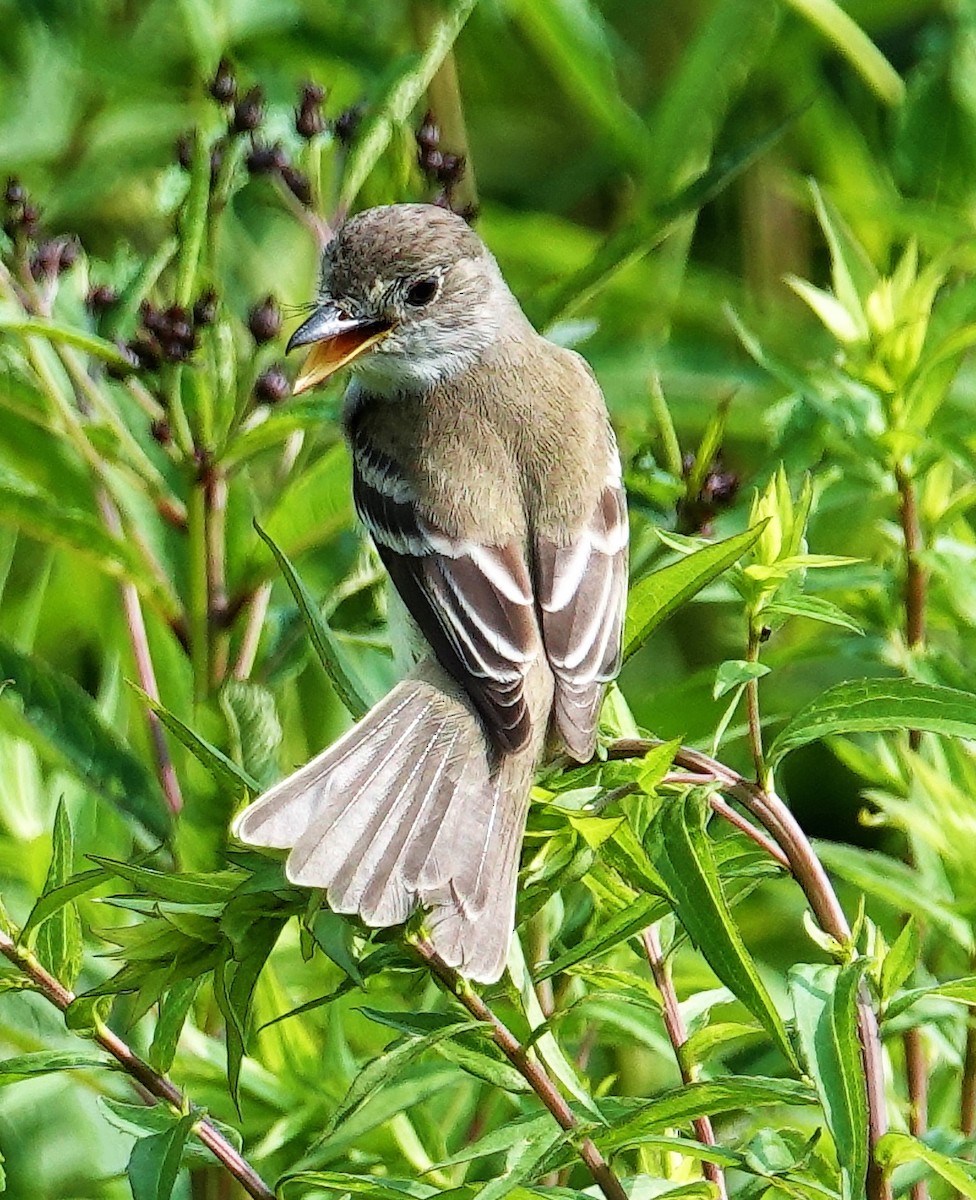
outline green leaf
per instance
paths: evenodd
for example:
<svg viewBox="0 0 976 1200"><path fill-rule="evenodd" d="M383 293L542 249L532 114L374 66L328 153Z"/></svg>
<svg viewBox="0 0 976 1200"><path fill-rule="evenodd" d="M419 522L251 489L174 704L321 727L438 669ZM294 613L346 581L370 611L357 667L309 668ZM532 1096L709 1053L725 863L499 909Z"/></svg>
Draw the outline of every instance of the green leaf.
<svg viewBox="0 0 976 1200"><path fill-rule="evenodd" d="M131 543L115 537L92 515L71 506L0 467L0 523L24 532L42 542L79 552L112 578L123 579L134 584L142 595L168 616L176 616L174 600L147 571L142 558Z"/></svg>
<svg viewBox="0 0 976 1200"><path fill-rule="evenodd" d="M470 1027L470 1022L456 1015L424 1012L411 1013L399 1011L379 1010L364 1006L356 1009L371 1021L411 1037L424 1037L432 1033L452 1029L456 1031L462 1026L466 1029Z"/></svg>
<svg viewBox="0 0 976 1200"><path fill-rule="evenodd" d="M883 853L841 844L816 841L814 848L827 869L863 891L905 913L915 913L924 917L967 949L973 949L973 933L971 925L954 910L949 899L933 894L933 889L916 869Z"/></svg>
<svg viewBox="0 0 976 1200"><path fill-rule="evenodd" d="M717 699L731 690L752 680L760 678L770 673L770 668L762 663L743 660L726 660L720 664L717 670L712 692L713 698Z"/></svg>
<svg viewBox="0 0 976 1200"><path fill-rule="evenodd" d="M90 1070L107 1068L110 1064L104 1060L83 1052L65 1051L40 1051L0 1060L0 1084L5 1084L39 1076L67 1070Z"/></svg>
<svg viewBox="0 0 976 1200"><path fill-rule="evenodd" d="M49 891L45 891L35 903L21 931L20 940L29 944L30 935L43 922L62 907L106 882L109 877L103 869L97 868L76 874L63 884Z"/></svg>
<svg viewBox="0 0 976 1200"><path fill-rule="evenodd" d="M610 839L603 843L600 856L618 871L625 881L636 890L668 900L670 895L664 881L652 863L628 820L624 819L618 825Z"/></svg>
<svg viewBox="0 0 976 1200"><path fill-rule="evenodd" d="M831 688L799 712L780 733L769 748L767 760L771 769L794 749L833 734L897 730L917 730L976 740L976 695L953 689L902 678L856 680L842 683Z"/></svg>
<svg viewBox="0 0 976 1200"><path fill-rule="evenodd" d="M771 613L786 616L798 616L847 629L860 635L864 635L864 629L840 607L818 596L801 596L791 597L781 596L763 607L763 613Z"/></svg>
<svg viewBox="0 0 976 1200"><path fill-rule="evenodd" d="M789 983L796 1019L797 1034L807 1070L816 1087L835 1146L847 1200L857 1200L863 1196L868 1160L866 1087L857 1029L857 999L866 963L856 962L843 966L800 964L790 970Z"/></svg>
<svg viewBox="0 0 976 1200"><path fill-rule="evenodd" d="M641 791L648 795L654 795L658 786L671 769L676 755L681 745L681 738L676 738L664 742L648 751L641 762L640 769L636 782Z"/></svg>
<svg viewBox="0 0 976 1200"><path fill-rule="evenodd" d="M905 86L900 76L860 26L833 0L788 0L792 7L816 27L841 55L845 57L881 100L890 105L899 105L905 97Z"/></svg>
<svg viewBox="0 0 976 1200"><path fill-rule="evenodd" d="M348 157L342 179L339 207L345 211L349 209L376 163L384 153L395 130L403 124L420 101L434 76L449 53L478 0L452 0L422 54L410 60L391 86L376 112L367 120Z"/></svg>
<svg viewBox="0 0 976 1200"><path fill-rule="evenodd" d="M976 976L971 976L945 983L906 991L897 996L889 1005L885 1017L890 1020L898 1016L920 1000L929 997L939 997L961 1003L971 1007L976 1007Z"/></svg>
<svg viewBox="0 0 976 1200"><path fill-rule="evenodd" d="M374 1096L400 1075L419 1058L443 1040L461 1033L483 1027L481 1021L461 1021L435 1030L422 1037L412 1037L396 1042L367 1064L359 1073L327 1123L323 1138L327 1138Z"/></svg>
<svg viewBox="0 0 976 1200"><path fill-rule="evenodd" d="M144 765L105 721L88 695L72 680L39 659L21 653L10 643L0 637L0 678L10 680L10 685L3 695L3 703L16 694L22 702L24 719L63 759L77 777L92 790L106 798L126 817L138 821L155 839L166 840L170 830L170 817L157 784Z"/></svg>
<svg viewBox="0 0 976 1200"><path fill-rule="evenodd" d="M255 528L274 556L298 606L318 656L339 697L355 720L364 715L374 702L367 689L357 677L344 650L322 616L318 607L291 563L266 532L255 523Z"/></svg>
<svg viewBox="0 0 976 1200"><path fill-rule="evenodd" d="M70 990L76 981L82 965L83 943L80 916L72 899L57 907L40 926L36 946L37 954L44 966ZM42 897L65 885L71 876L73 857L73 838L70 820L63 797L57 806L52 841L52 856L42 893Z"/></svg>
<svg viewBox="0 0 976 1200"><path fill-rule="evenodd" d="M760 1076L739 1076L722 1081L698 1082L668 1091L640 1107L628 1118L614 1124L613 1128L596 1139L601 1150L615 1153L628 1146L640 1144L647 1134L688 1123L700 1116L725 1113L771 1105L810 1105L816 1101L816 1093L805 1084L789 1080L765 1078Z"/></svg>
<svg viewBox="0 0 976 1200"><path fill-rule="evenodd" d="M196 995L203 981L202 975L178 981L170 988L159 1004L159 1013L148 1054L149 1062L161 1073L168 1072L174 1059L180 1035Z"/></svg>
<svg viewBox="0 0 976 1200"><path fill-rule="evenodd" d="M659 897L648 895L639 898L626 908L598 926L595 933L577 944L554 961L536 972L534 977L537 982L554 977L582 961L597 957L639 933L643 928L664 916L669 910L667 902Z"/></svg>
<svg viewBox="0 0 976 1200"><path fill-rule="evenodd" d="M309 1187L321 1190L327 1190L341 1196L345 1194L364 1196L371 1200L406 1200L410 1197L427 1197L438 1193L438 1189L419 1184L415 1180L403 1181L404 1186L391 1186L391 1181L372 1175L361 1176L338 1172L322 1171L305 1171L281 1177L276 1188L286 1198L291 1192L293 1185L302 1187L301 1196L305 1195Z"/></svg>
<svg viewBox="0 0 976 1200"><path fill-rule="evenodd" d="M161 704L130 681L130 686L137 692L148 708L156 714L162 723L177 739L210 773L218 784L225 788L228 793L236 797L243 791L255 795L261 792L261 786L251 775L216 747L192 730Z"/></svg>
<svg viewBox="0 0 976 1200"><path fill-rule="evenodd" d="M441 1057L453 1063L472 1076L487 1083L493 1087L513 1094L531 1093L533 1089L524 1076L506 1061L484 1051L478 1050L454 1041L443 1041L437 1046L436 1051Z"/></svg>
<svg viewBox="0 0 976 1200"><path fill-rule="evenodd" d="M65 326L49 320L36 318L23 320L8 320L0 319L0 332L22 337L39 336L53 343L67 345L81 350L90 356L116 366L127 368L131 365L115 344L86 331L70 326Z"/></svg>
<svg viewBox="0 0 976 1200"><path fill-rule="evenodd" d="M920 959L921 947L921 938L915 918L909 917L896 939L887 952L882 963L880 978L880 989L882 1001L888 1002L914 971Z"/></svg>
<svg viewBox="0 0 976 1200"><path fill-rule="evenodd" d="M165 1131L140 1138L135 1142L128 1161L126 1171L134 1200L170 1200L180 1167L184 1146L197 1117L192 1113L183 1117Z"/></svg>
<svg viewBox="0 0 976 1200"><path fill-rule="evenodd" d="M625 660L638 650L657 627L683 604L733 564L756 543L764 528L763 524L715 544L703 548L676 562L644 576L630 590L623 643Z"/></svg>
<svg viewBox="0 0 976 1200"><path fill-rule="evenodd" d="M976 1200L976 1168L973 1163L943 1154L930 1147L920 1140L903 1133L890 1132L880 1138L875 1148L875 1157L887 1176L898 1166L923 1162L955 1189L956 1193L970 1200Z"/></svg>
<svg viewBox="0 0 976 1200"><path fill-rule="evenodd" d="M112 874L124 879L159 899L184 904L205 904L226 902L241 880L240 874L235 871L196 873L168 873L95 855L87 856Z"/></svg>
<svg viewBox="0 0 976 1200"><path fill-rule="evenodd" d="M646 844L648 852L673 896L676 916L718 977L737 997L765 1028L790 1063L795 1065L796 1059L784 1025L741 938L722 888L711 844L705 829L708 814L707 799L690 794L664 803L650 828Z"/></svg>

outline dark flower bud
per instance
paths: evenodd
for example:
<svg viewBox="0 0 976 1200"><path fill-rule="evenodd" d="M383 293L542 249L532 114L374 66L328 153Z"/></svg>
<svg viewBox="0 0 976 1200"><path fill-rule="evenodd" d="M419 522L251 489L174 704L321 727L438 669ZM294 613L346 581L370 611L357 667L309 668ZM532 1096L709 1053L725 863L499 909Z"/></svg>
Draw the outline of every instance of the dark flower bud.
<svg viewBox="0 0 976 1200"><path fill-rule="evenodd" d="M164 447L172 442L172 433L169 421L165 418L159 418L152 421L150 425L150 433L154 440Z"/></svg>
<svg viewBox="0 0 976 1200"><path fill-rule="evenodd" d="M62 256L67 244L58 239L50 239L39 244L31 256L29 263L31 275L36 281L56 277L61 270Z"/></svg>
<svg viewBox="0 0 976 1200"><path fill-rule="evenodd" d="M443 155L439 149L421 147L418 152L418 163L424 174L434 178L438 178L443 162Z"/></svg>
<svg viewBox="0 0 976 1200"><path fill-rule="evenodd" d="M60 256L58 270L63 271L69 270L76 264L79 254L79 246L74 237L70 237L60 242Z"/></svg>
<svg viewBox="0 0 976 1200"><path fill-rule="evenodd" d="M256 175L280 172L288 166L288 159L280 143L269 145L260 142L255 144L247 155L246 164L249 172Z"/></svg>
<svg viewBox="0 0 976 1200"><path fill-rule="evenodd" d="M313 204L313 198L310 180L303 172L291 166L286 166L281 169L281 176L284 183L300 203L307 208Z"/></svg>
<svg viewBox="0 0 976 1200"><path fill-rule="evenodd" d="M320 86L309 82L302 86L299 106L295 112L295 129L300 136L306 139L314 138L323 132L325 127L325 122L321 109L321 105L325 95L325 90Z"/></svg>
<svg viewBox="0 0 976 1200"><path fill-rule="evenodd" d="M215 186L223 164L225 145L222 140L218 140L211 149L210 158L210 186L212 190Z"/></svg>
<svg viewBox="0 0 976 1200"><path fill-rule="evenodd" d="M95 285L88 292L85 303L88 309L93 312L100 312L106 310L117 302L118 295L115 289L108 285Z"/></svg>
<svg viewBox="0 0 976 1200"><path fill-rule="evenodd" d="M18 206L24 203L27 199L27 194L26 190L20 181L14 176L10 176L7 181L4 194L4 198L7 205L12 206Z"/></svg>
<svg viewBox="0 0 976 1200"><path fill-rule="evenodd" d="M310 179L304 172L287 162L280 170L280 178L286 187L304 207L311 207L313 203L313 194Z"/></svg>
<svg viewBox="0 0 976 1200"><path fill-rule="evenodd" d="M465 171L466 161L464 156L445 152L441 156L440 166L432 171L440 183L449 189L459 181Z"/></svg>
<svg viewBox="0 0 976 1200"><path fill-rule="evenodd" d="M440 137L440 130L437 124L432 111L428 110L425 114L420 125L415 134L415 138L420 152L436 149L439 145Z"/></svg>
<svg viewBox="0 0 976 1200"><path fill-rule="evenodd" d="M140 315L142 323L146 330L152 333L157 334L165 329L165 319L160 310L151 302L145 299L140 306Z"/></svg>
<svg viewBox="0 0 976 1200"><path fill-rule="evenodd" d="M20 228L26 236L31 237L35 236L38 230L40 217L40 211L37 205L28 201L23 204L20 217L19 224Z"/></svg>
<svg viewBox="0 0 976 1200"><path fill-rule="evenodd" d="M252 336L258 345L264 344L274 339L280 334L282 321L280 309L273 295L268 295L264 300L252 307L248 315L247 325Z"/></svg>
<svg viewBox="0 0 976 1200"><path fill-rule="evenodd" d="M258 84L247 91L235 104L231 125L232 131L236 133L252 132L260 126L264 115L264 93L262 88Z"/></svg>
<svg viewBox="0 0 976 1200"><path fill-rule="evenodd" d="M209 86L210 95L218 102L224 104L233 101L237 93L237 82L233 67L229 60L224 57L220 61Z"/></svg>
<svg viewBox="0 0 976 1200"><path fill-rule="evenodd" d="M333 135L341 145L348 146L353 140L364 116L366 111L366 106L364 102L360 102L340 112L332 122Z"/></svg>
<svg viewBox="0 0 976 1200"><path fill-rule="evenodd" d="M213 324L217 314L218 304L218 298L215 290L211 288L202 293L194 303L192 315L194 325L198 327L205 327Z"/></svg>
<svg viewBox="0 0 976 1200"><path fill-rule="evenodd" d="M139 367L146 370L155 370L160 364L162 356L158 345L154 340L139 334L127 344L126 349L134 358Z"/></svg>
<svg viewBox="0 0 976 1200"><path fill-rule="evenodd" d="M274 365L260 374L255 382L254 391L254 397L260 403L271 405L279 403L288 397L291 390L291 386L283 369L278 365Z"/></svg>
<svg viewBox="0 0 976 1200"><path fill-rule="evenodd" d="M772 627L767 625L763 625L760 631L759 638L760 643L764 643L768 641L772 635Z"/></svg>

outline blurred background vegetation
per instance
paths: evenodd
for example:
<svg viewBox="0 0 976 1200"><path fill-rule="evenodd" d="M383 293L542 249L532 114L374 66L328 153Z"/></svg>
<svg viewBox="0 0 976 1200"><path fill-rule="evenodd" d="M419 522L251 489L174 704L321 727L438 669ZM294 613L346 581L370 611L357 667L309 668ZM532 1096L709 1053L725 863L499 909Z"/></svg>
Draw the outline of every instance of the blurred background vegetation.
<svg viewBox="0 0 976 1200"><path fill-rule="evenodd" d="M724 536L744 529L752 497L784 462L795 493L811 471L816 499L807 539L811 551L860 559L810 582L865 631L795 618L764 647L763 718L771 729L837 680L906 671L938 683L970 688L976 596L969 512L976 445L972 370L956 356L939 402L910 436L920 455L920 504L931 585L924 655L905 628L902 530L888 428L856 428L877 379L878 320L861 341L819 318L786 276L836 288L838 264L815 208L821 193L853 259L889 276L909 243L946 283L937 320L942 334L973 319L972 231L976 200L976 6L969 0L852 0L841 8L811 0L498 0L442 5L435 0L0 0L0 177L16 176L38 208L39 239L78 238L85 254L33 271L58 320L117 340L145 338L125 297L168 303L172 286L153 289L189 187L190 129L215 137L228 117L206 90L222 55L232 61L240 90L264 89L258 147L279 147L288 169L235 160L225 179L227 204L190 301L215 288L223 333L206 344L208 368L238 399L227 441L225 610L202 668L182 647L196 635L173 614L195 587L180 522L162 520L126 470L127 436L181 503L193 493L194 474L157 425L174 414L134 405L132 384L108 381L126 428L90 441L106 457L125 530L140 530L176 609L139 581L162 703L265 783L328 742L349 719L306 638L292 598L250 522L256 516L298 567L363 675L377 691L390 682L377 574L352 517L335 386L290 419L280 401L284 333L256 340L247 315L269 295L287 312L315 292L318 218L342 207L435 197L441 186L418 168L415 132L433 104L444 151L466 154L463 197L477 196L477 225L530 316L590 360L605 391L628 467L637 573L671 553L652 530ZM55 415L39 414L14 333L0 331L0 631L6 643L73 678L150 771L154 761L143 701L124 681L138 678L117 580L138 575L48 518L60 507L92 526L103 518L90 466ZM21 923L47 877L56 805L66 798L78 852L129 857L133 812L103 803L91 772L63 758L56 733L30 725L12 694L0 702L0 885L9 914ZM355 1009L356 997L255 1038L243 1074L244 1135L269 1176L293 1166L354 1071L386 1038ZM0 1140L14 1197L122 1196L129 1137L108 1124L94 1104L103 1083L59 1074L0 1093ZM620 687L640 727L708 748L730 696L712 696L717 664L747 657L748 628L731 586L719 582L678 613L627 665ZM899 836L860 824L866 761L816 745L791 757L778 782L813 835L899 850ZM174 839L175 862L188 871L220 868L233 802L174 740L171 747L185 804ZM750 948L771 971L794 958L800 900L786 884L767 884L739 910ZM204 1002L173 1069L195 1100L230 1121L217 1013ZM619 1021L594 1070L636 1095L674 1080L660 1033L636 1035ZM337 967L305 964L288 933L258 988L255 1009L264 1020L334 988ZM61 1021L38 1004L0 996L0 1042L11 1055L61 1043ZM334 1161L413 1163L418 1134L395 1120L331 1148ZM499 1116L435 1094L457 1070L435 1059L408 1095L434 1097L418 1118L424 1144L437 1144L437 1125ZM325 131L309 142L294 130L302 82L322 85ZM452 54L425 90L421 55L444 21L460 28ZM743 714L736 713L721 745L724 759L743 770L751 763ZM106 975L106 944L89 938L80 988ZM653 393L659 377L685 462L677 463ZM150 390L187 389L170 364L149 365ZM84 928L109 926L122 918L86 898ZM691 992L712 977L689 955L678 984ZM396 983L378 982L369 1001L398 999ZM202 1173L193 1196L219 1193ZM924 299L905 320L929 322ZM223 660L237 685L219 687ZM16 319L10 293L0 316Z"/></svg>

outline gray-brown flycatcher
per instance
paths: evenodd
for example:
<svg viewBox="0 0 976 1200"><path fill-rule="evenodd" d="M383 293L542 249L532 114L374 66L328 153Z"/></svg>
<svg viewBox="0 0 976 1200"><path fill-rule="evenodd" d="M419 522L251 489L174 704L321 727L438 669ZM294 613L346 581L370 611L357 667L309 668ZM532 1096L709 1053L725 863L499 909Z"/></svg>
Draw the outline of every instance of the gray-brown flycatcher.
<svg viewBox="0 0 976 1200"><path fill-rule="evenodd" d="M405 678L339 741L244 809L234 826L243 843L289 850L285 873L295 884L326 889L330 907L377 927L399 924L424 905L432 944L444 960L477 981L494 982L504 969L513 923L519 854L533 776L548 743L585 762L592 756L605 684L618 672L627 572L627 516L618 455L601 391L583 358L540 337L527 321L487 248L462 219L436 206L405 204L367 210L345 223L325 250L319 303L288 346L313 345L294 391L313 387L347 364L353 370L343 420L352 455L354 500L410 620L414 663Z"/></svg>

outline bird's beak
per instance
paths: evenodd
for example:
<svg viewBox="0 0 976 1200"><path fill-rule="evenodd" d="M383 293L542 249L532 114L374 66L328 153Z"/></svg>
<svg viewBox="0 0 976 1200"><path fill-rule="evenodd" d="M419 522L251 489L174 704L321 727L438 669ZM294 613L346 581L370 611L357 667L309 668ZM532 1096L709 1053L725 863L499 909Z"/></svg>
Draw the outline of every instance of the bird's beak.
<svg viewBox="0 0 976 1200"><path fill-rule="evenodd" d="M348 317L331 301L319 306L310 318L293 333L287 345L287 351L306 345L313 345L293 386L293 395L299 395L321 383L388 335L391 329L389 322Z"/></svg>

